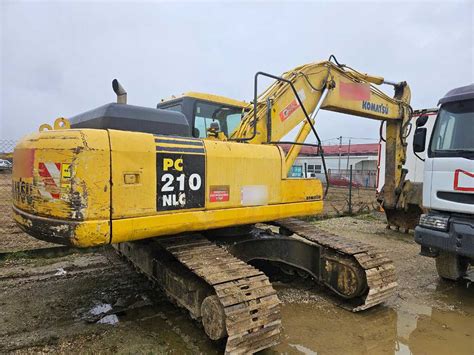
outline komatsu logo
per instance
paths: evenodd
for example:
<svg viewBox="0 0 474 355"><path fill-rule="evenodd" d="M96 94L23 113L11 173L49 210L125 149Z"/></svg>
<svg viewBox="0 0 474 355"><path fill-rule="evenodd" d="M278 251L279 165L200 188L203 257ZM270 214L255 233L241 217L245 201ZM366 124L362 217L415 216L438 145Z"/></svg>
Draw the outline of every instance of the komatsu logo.
<svg viewBox="0 0 474 355"><path fill-rule="evenodd" d="M388 105L378 104L373 103L369 101L364 101L366 100L362 101L362 109L374 112L381 113L387 115L389 114L389 110Z"/></svg>

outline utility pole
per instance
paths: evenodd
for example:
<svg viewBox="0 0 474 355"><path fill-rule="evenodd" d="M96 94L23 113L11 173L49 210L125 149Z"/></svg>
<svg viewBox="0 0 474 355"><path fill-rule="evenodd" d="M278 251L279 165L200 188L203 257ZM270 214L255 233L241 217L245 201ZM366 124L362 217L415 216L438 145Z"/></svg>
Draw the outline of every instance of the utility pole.
<svg viewBox="0 0 474 355"><path fill-rule="evenodd" d="M347 161L346 170L350 169L349 168L350 153L351 145L351 139L349 139L348 150L347 157Z"/></svg>
<svg viewBox="0 0 474 355"><path fill-rule="evenodd" d="M338 172L340 175L341 171L340 173L341 167L341 150L342 140L342 136L340 136L339 139L339 148L338 153L339 151L338 169Z"/></svg>
<svg viewBox="0 0 474 355"><path fill-rule="evenodd" d="M349 208L349 215L352 215L352 187L353 175L352 164L350 165L349 178L349 202L348 200Z"/></svg>

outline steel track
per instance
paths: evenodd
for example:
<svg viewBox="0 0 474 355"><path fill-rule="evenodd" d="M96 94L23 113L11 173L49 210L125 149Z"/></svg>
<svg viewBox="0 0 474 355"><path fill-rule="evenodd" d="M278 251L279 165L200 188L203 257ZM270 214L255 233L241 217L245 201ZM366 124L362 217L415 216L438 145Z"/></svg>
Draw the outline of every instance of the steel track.
<svg viewBox="0 0 474 355"><path fill-rule="evenodd" d="M172 301L188 310L193 318L204 323L205 316L201 306L206 298L210 296L217 297L219 305L223 308L224 335L226 339L225 354L254 353L279 343L281 327L280 302L268 278L264 273L233 255L226 248L218 245L199 234L189 234L172 237L162 237L129 243L122 243L116 247L137 269L162 287ZM302 238L312 245L318 245L321 250L319 256L322 267L330 274L334 263L344 264L348 268L354 270L359 279L367 285L363 296L358 297L357 302L352 299L338 301L339 305L354 312L361 311L375 306L385 301L392 296L397 285L393 263L383 253L364 243L345 238L320 230L312 224L296 219L285 219L271 223L281 227L286 235L293 233L299 236L289 238ZM322 280L323 284L337 292L329 283ZM337 281L346 278L340 274ZM220 240L229 240L222 236ZM211 337L204 325L207 335Z"/></svg>
<svg viewBox="0 0 474 355"><path fill-rule="evenodd" d="M393 295L398 284L393 263L384 253L376 249L372 246L361 242L335 235L319 229L313 224L293 218L276 221L275 224L310 241L318 244L337 254L353 257L364 271L368 289L366 293L362 298L362 303L354 307L350 303L342 304L345 308L349 308L351 311L356 312L370 308L384 302ZM326 269L330 266L326 260Z"/></svg>
<svg viewBox="0 0 474 355"><path fill-rule="evenodd" d="M117 249L143 273L152 280L158 282L163 287L170 298L179 305L188 309L194 318L201 320L200 307L189 306L188 299L199 299L198 303L202 303L204 296L199 296L203 288L197 284L184 291L181 289L177 292L175 287L167 285L158 273L162 272L151 266L158 263L160 269L168 267L167 263L163 263L157 259L156 248L162 248L170 254L182 265L212 288L224 309L226 334L227 336L225 354L236 354L253 353L275 345L279 343L281 327L280 302L267 276L257 269L235 257L224 249L220 247L201 236L191 235L177 237L165 238L156 238L150 243L122 243ZM181 279L188 284L192 283L185 276ZM133 253L127 246L133 246ZM147 262L146 258L154 259Z"/></svg>

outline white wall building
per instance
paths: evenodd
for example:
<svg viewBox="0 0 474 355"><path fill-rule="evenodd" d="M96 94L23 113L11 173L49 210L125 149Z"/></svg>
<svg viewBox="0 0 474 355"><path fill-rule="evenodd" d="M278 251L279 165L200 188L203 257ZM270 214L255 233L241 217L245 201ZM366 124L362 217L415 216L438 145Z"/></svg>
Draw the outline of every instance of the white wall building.
<svg viewBox="0 0 474 355"><path fill-rule="evenodd" d="M353 181L359 185L365 187L376 187L376 182L378 159L378 154L379 144L372 144L336 145L323 147L327 170L331 180L336 179L348 179L350 166L352 165L353 173ZM326 182L321 156L317 155L317 149L313 147L304 146L295 162L289 175L291 177L314 177Z"/></svg>
<svg viewBox="0 0 474 355"><path fill-rule="evenodd" d="M348 182L350 164L353 170L353 180L358 186L365 187L376 187L379 192L384 185L385 171L385 142L381 141L380 143L366 144L341 145L323 146L326 164L331 184L337 185L339 179ZM303 177L314 177L326 182L321 157L318 155L316 147L308 146L303 146L299 155L295 161L289 176L294 178ZM422 111L416 111L411 119L412 127L409 135L407 139L407 160L404 166L408 170L407 179L416 182L423 182L424 162L415 156L412 145L414 132L416 127L416 120ZM428 109L427 112L429 118L425 126L428 131L427 138L431 133L437 113L436 109ZM282 147L286 152L289 146L282 144ZM424 158L425 153L419 153L420 158ZM429 137L426 143L429 144Z"/></svg>

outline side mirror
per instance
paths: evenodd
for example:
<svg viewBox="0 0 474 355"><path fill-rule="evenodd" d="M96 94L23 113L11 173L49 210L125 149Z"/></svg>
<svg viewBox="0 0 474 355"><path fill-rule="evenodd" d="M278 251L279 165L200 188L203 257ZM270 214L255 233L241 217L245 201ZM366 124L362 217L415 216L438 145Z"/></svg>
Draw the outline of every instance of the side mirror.
<svg viewBox="0 0 474 355"><path fill-rule="evenodd" d="M423 114L419 116L416 121L416 127L423 127L426 123L428 119L428 115L424 114Z"/></svg>
<svg viewBox="0 0 474 355"><path fill-rule="evenodd" d="M413 148L414 152L419 153L424 151L425 149L426 138L427 132L427 128L416 128L414 135L413 142ZM421 115L420 118L422 117ZM418 121L417 124L418 126Z"/></svg>

